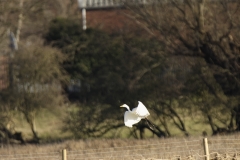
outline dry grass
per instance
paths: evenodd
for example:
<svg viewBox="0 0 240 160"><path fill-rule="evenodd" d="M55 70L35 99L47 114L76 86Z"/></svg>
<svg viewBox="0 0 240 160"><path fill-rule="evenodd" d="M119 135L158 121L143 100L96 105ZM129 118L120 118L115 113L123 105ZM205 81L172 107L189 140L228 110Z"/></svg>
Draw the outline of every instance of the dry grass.
<svg viewBox="0 0 240 160"><path fill-rule="evenodd" d="M203 137L190 137L186 138L178 138L156 139L137 140L133 139L99 139L77 140L70 140L62 142L49 144L33 145L23 145L25 146L15 145L3 146L0 150L0 159L10 160L11 159L45 159L49 160L56 159L61 159L61 153L63 149L67 149L68 160L83 159L152 159L176 159L180 158L185 159L185 158L198 159L203 159L204 152L203 151ZM218 157L222 159L233 159L233 155L235 160L240 158L236 157L240 154L240 134L232 134L234 135L222 136L208 137L209 145L209 149L212 157L216 156L216 153L218 153Z"/></svg>

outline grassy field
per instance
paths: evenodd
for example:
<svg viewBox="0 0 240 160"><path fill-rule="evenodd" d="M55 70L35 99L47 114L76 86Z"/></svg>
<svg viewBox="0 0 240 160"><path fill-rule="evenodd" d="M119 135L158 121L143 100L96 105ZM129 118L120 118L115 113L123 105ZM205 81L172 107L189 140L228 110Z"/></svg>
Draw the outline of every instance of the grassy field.
<svg viewBox="0 0 240 160"><path fill-rule="evenodd" d="M39 137L45 142L59 140L63 139L67 139L71 136L70 135L69 133L62 132L63 120L67 114L69 109L62 107L58 109L44 109L40 110L36 116L35 125L36 123L36 129ZM15 114L14 122L15 126L15 130L23 133L24 138L29 139L32 137L32 133L29 125L26 121L23 115L18 113Z"/></svg>
<svg viewBox="0 0 240 160"><path fill-rule="evenodd" d="M70 110L75 109L77 108L66 108L62 107L58 109L44 109L40 110L36 116L36 122L35 120L36 128L37 132L42 142L49 142L62 140L67 139L72 139L71 134L66 132L62 132L63 120L67 115L69 111ZM195 116L194 119L188 116L185 116L184 122L186 123L187 130L189 131L190 135L194 136L198 136L202 135L202 132L205 131L210 135L211 135L211 130L209 126L207 125L203 125L202 123L198 123L199 120L200 122L201 117L199 117ZM14 119L15 130L23 133L23 137L26 139L31 139L32 135L29 125L26 121L22 114L18 114L20 113L18 112L14 114ZM174 126L170 124L169 127L172 134L174 136L181 137L185 135L178 129ZM123 127L116 131L122 137L126 137L126 132L130 132L129 128L125 128ZM145 134L152 138L152 133L146 130ZM152 118L151 116L150 119Z"/></svg>

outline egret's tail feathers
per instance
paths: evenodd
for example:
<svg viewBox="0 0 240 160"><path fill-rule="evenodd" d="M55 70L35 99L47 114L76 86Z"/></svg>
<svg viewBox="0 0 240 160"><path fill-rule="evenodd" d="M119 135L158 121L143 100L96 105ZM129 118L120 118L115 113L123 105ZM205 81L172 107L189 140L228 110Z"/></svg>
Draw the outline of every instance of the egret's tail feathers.
<svg viewBox="0 0 240 160"><path fill-rule="evenodd" d="M154 124L149 120L146 118L145 119L150 129L154 130L156 128Z"/></svg>

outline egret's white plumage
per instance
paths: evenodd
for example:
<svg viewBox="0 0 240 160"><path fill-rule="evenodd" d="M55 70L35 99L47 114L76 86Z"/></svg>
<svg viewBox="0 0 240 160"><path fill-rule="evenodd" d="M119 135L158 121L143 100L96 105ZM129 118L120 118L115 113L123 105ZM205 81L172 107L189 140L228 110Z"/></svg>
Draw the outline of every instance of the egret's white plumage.
<svg viewBox="0 0 240 160"><path fill-rule="evenodd" d="M127 108L128 112L127 110L124 115L124 120L125 126L130 127L135 124L139 122L141 119L145 118L150 115L149 111L147 109L143 104L142 102L138 101L138 105L137 107L132 109L132 112L130 109L128 105L124 104L121 106L119 107L123 107Z"/></svg>
<svg viewBox="0 0 240 160"><path fill-rule="evenodd" d="M137 123L141 120L141 118L137 116L138 115L132 113L128 111L126 111L124 115L124 120L125 126L129 127L133 127L131 126Z"/></svg>
<svg viewBox="0 0 240 160"><path fill-rule="evenodd" d="M135 111L138 116L142 118L145 118L150 115L150 114L146 107L144 106L142 102L138 101L138 107L134 108L137 109Z"/></svg>

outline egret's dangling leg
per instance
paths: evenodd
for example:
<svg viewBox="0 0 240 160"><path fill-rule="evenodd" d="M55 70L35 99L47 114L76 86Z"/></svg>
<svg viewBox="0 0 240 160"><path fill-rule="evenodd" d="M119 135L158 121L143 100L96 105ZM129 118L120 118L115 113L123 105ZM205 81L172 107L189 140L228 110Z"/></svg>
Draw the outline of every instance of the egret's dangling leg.
<svg viewBox="0 0 240 160"><path fill-rule="evenodd" d="M150 129L154 130L155 129L157 128L155 126L146 116L145 119Z"/></svg>

